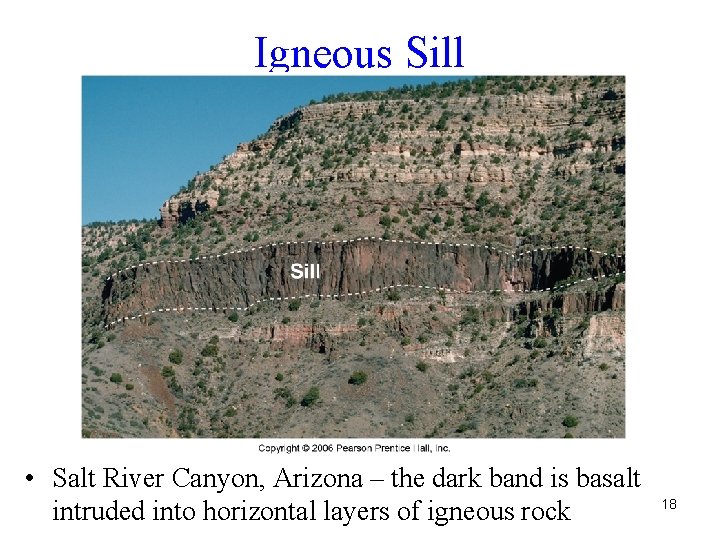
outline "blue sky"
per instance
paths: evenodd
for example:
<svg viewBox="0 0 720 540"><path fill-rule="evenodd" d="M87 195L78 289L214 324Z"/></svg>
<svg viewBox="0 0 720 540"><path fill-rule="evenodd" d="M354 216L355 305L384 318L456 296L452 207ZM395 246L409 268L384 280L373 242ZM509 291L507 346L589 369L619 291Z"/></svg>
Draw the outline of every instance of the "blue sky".
<svg viewBox="0 0 720 540"><path fill-rule="evenodd" d="M82 87L82 222L151 218L158 218L161 204L199 171L204 171L233 151L239 142L248 141L265 132L273 120L297 107L329 94L370 90L380 90L392 87L455 80L459 77L269 77L84 77Z"/></svg>

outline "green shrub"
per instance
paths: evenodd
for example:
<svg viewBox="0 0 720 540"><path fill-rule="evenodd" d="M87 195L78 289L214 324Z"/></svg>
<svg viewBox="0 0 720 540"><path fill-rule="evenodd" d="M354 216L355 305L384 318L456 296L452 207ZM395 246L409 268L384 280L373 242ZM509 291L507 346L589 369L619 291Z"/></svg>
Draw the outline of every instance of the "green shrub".
<svg viewBox="0 0 720 540"><path fill-rule="evenodd" d="M275 380L279 381L279 382L283 380L284 379L284 375L281 373L277 373L275 376Z"/></svg>
<svg viewBox="0 0 720 540"><path fill-rule="evenodd" d="M298 311L301 305L301 299L293 299L295 300L291 300L288 307L290 311Z"/></svg>
<svg viewBox="0 0 720 540"><path fill-rule="evenodd" d="M429 366L426 362L422 361L418 361L420 362L417 362L416 367L420 372L426 372L429 367Z"/></svg>
<svg viewBox="0 0 720 540"><path fill-rule="evenodd" d="M90 336L89 342L93 344L97 344L102 341L104 340L103 335L101 331L96 329L91 334L91 338Z"/></svg>
<svg viewBox="0 0 720 540"><path fill-rule="evenodd" d="M313 405L317 403L320 398L320 394L318 386L312 386L306 393L303 397L300 403L303 407L308 407Z"/></svg>
<svg viewBox="0 0 720 540"><path fill-rule="evenodd" d="M476 429L477 425L475 421L468 421L461 423L456 430L456 433L464 433L465 431L472 430Z"/></svg>
<svg viewBox="0 0 720 540"><path fill-rule="evenodd" d="M234 311L228 317L229 320L234 323L239 321L239 317L238 313Z"/></svg>
<svg viewBox="0 0 720 540"><path fill-rule="evenodd" d="M281 399L285 401L286 408L290 408L294 406L297 402L295 398L292 395L291 391L286 387L275 389L274 393L276 399Z"/></svg>
<svg viewBox="0 0 720 540"><path fill-rule="evenodd" d="M171 363L178 365L182 363L183 357L183 353L178 349L174 349L174 350L170 352L168 358Z"/></svg>
<svg viewBox="0 0 720 540"><path fill-rule="evenodd" d="M218 355L219 350L217 345L213 343L210 343L207 345L202 349L200 354L204 357L214 357Z"/></svg>
<svg viewBox="0 0 720 540"><path fill-rule="evenodd" d="M110 377L110 381L114 383L118 384L122 382L122 376L118 373L112 373Z"/></svg>
<svg viewBox="0 0 720 540"><path fill-rule="evenodd" d="M473 306L468 306L465 310L460 320L460 325L465 325L479 322L481 317L480 311L477 307Z"/></svg>
<svg viewBox="0 0 720 540"><path fill-rule="evenodd" d="M172 377L176 374L175 373L174 369L170 366L164 366L161 371L161 375L164 377Z"/></svg>
<svg viewBox="0 0 720 540"><path fill-rule="evenodd" d="M183 390L181 385L178 382L175 376L173 376L169 378L168 386L170 389L175 395L179 397L183 394Z"/></svg>
<svg viewBox="0 0 720 540"><path fill-rule="evenodd" d="M368 377L364 371L354 371L348 380L348 383L354 385L360 385L366 382Z"/></svg>
<svg viewBox="0 0 720 540"><path fill-rule="evenodd" d="M129 383L125 385L126 390L130 391L134 389L134 385L130 383Z"/></svg>
<svg viewBox="0 0 720 540"><path fill-rule="evenodd" d="M290 390L286 387L282 387L280 388L276 388L273 393L274 393L275 399L280 399L285 400L287 408L289 408L296 403L296 402Z"/></svg>
<svg viewBox="0 0 720 540"><path fill-rule="evenodd" d="M391 289L387 294L387 300L395 302L400 300L400 294L398 290L396 289Z"/></svg>
<svg viewBox="0 0 720 540"><path fill-rule="evenodd" d="M568 428L576 427L579 423L579 419L577 417L570 415L566 415L562 422L562 425Z"/></svg>

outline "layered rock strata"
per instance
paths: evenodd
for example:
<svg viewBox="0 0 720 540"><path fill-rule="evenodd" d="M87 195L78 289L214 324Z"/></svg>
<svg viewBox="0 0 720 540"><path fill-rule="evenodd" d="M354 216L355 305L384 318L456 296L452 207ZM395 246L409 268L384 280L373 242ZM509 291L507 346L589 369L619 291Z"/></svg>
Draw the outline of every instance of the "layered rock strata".
<svg viewBox="0 0 720 540"><path fill-rule="evenodd" d="M193 260L152 262L116 273L106 281L102 297L106 322L156 309L201 307L209 309L245 308L262 299L316 298L357 296L398 286L440 288L463 292L521 292L559 289L578 280L600 279L624 272L624 256L598 253L584 248L567 247L523 253L506 252L485 246L402 242L398 243L370 239L344 242L311 242L280 244ZM320 277L316 279L292 279L291 264L320 264ZM578 299L576 303L606 305L607 301Z"/></svg>

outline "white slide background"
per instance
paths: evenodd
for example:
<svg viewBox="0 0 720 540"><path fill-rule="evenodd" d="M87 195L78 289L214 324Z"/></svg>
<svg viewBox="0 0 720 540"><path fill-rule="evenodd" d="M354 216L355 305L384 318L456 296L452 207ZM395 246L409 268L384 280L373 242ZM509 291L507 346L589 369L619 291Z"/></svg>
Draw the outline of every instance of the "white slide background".
<svg viewBox="0 0 720 540"><path fill-rule="evenodd" d="M203 535L222 537L345 537L457 534L506 538L713 537L717 497L718 362L716 211L718 196L717 18L702 2L610 2L211 2L4 2L0 8L0 111L2 194L1 330L2 334L2 435L0 535L5 538L196 538ZM80 331L81 75L265 75L267 70L255 69L257 34L286 45L392 47L393 67L369 73L391 75L615 74L627 76L627 432L623 440L452 440L450 455L398 455L298 454L277 457L258 453L258 440L81 440L80 435ZM282 465L291 471L357 472L384 479L398 466L428 474L443 466L454 470L495 468L530 473L537 467L614 473L632 465L642 472L640 489L391 489L387 482L358 489L302 489L230 490L221 495L201 489L117 490L52 489L52 469L113 466L135 472L165 472L184 465L198 472L256 471L270 485ZM550 505L559 499L572 508L570 522L453 522L441 529L426 520L349 523L317 522L52 522L51 509L55 499L101 505L116 498L129 503L141 499L201 507L203 498L219 504L278 504L329 499L336 505L387 505L393 510L419 499L446 505ZM412 35L463 35L465 69L409 71L403 61L406 41ZM315 69L300 74L366 74L359 70ZM664 511L662 500L676 498L678 509Z"/></svg>

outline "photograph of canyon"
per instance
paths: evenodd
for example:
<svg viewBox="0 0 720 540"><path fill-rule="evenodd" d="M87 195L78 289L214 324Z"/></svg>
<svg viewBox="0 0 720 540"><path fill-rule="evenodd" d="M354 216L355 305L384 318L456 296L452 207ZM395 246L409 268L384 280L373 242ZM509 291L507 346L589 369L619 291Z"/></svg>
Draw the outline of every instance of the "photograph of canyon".
<svg viewBox="0 0 720 540"><path fill-rule="evenodd" d="M116 438L625 438L625 78L620 76L461 77L447 82L390 86L382 90L322 94L269 120L255 139L234 138L216 151L225 157L184 179L153 203L158 210L152 218L89 222L82 225L82 438Z"/></svg>

